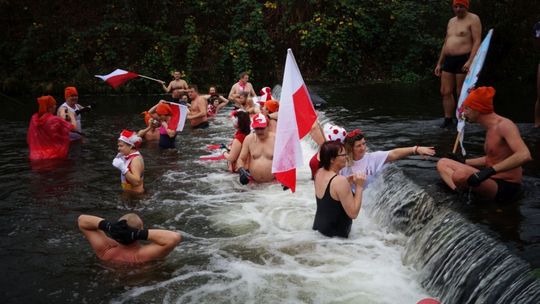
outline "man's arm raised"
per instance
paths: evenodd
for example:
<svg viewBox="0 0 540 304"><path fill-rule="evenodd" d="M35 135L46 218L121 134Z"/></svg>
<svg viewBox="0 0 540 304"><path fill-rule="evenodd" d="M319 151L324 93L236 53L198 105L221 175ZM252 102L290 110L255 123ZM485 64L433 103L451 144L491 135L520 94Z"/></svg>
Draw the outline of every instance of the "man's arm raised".
<svg viewBox="0 0 540 304"><path fill-rule="evenodd" d="M148 236L147 240L153 242L150 244L144 245L138 250L137 254L138 260L143 262L162 258L168 255L181 241L181 235L178 233L173 231L158 229L148 229Z"/></svg>
<svg viewBox="0 0 540 304"><path fill-rule="evenodd" d="M79 228L89 242L91 246L97 255L101 257L106 250L110 248L117 247L118 243L110 238L100 229L99 225L104 219L96 216L88 215L79 215L78 224Z"/></svg>

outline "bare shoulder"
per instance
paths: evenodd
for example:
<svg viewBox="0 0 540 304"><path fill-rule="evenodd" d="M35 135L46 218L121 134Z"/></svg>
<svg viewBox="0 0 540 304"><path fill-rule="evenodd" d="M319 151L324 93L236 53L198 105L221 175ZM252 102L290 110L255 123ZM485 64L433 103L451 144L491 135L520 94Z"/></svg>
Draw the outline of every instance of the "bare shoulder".
<svg viewBox="0 0 540 304"><path fill-rule="evenodd" d="M470 13L470 11L467 15L467 20L468 18L469 22L474 23L481 23L479 16L473 13Z"/></svg>
<svg viewBox="0 0 540 304"><path fill-rule="evenodd" d="M519 134L519 129L515 123L509 119L502 116L497 126L499 131L501 135L506 136L515 136L517 132L518 136Z"/></svg>
<svg viewBox="0 0 540 304"><path fill-rule="evenodd" d="M256 135L253 133L251 133L247 135L244 140L244 144L250 144L254 139Z"/></svg>

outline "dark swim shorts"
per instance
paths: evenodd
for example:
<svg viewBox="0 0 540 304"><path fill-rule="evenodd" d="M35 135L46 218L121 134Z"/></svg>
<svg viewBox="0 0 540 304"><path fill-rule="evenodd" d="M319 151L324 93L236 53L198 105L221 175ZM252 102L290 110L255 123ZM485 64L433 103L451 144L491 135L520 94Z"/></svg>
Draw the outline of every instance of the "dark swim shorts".
<svg viewBox="0 0 540 304"><path fill-rule="evenodd" d="M192 129L205 129L209 127L209 125L208 121L204 122L203 122L195 126L192 126Z"/></svg>
<svg viewBox="0 0 540 304"><path fill-rule="evenodd" d="M466 72L462 71L463 66L467 61L469 58L469 54L463 54L465 55L447 56L446 56L442 67L442 71L443 71L454 74L466 74Z"/></svg>
<svg viewBox="0 0 540 304"><path fill-rule="evenodd" d="M498 187L497 193L495 199L495 200L499 202L509 203L516 199L521 192L521 184L519 183L514 183L499 179L492 179L497 183Z"/></svg>

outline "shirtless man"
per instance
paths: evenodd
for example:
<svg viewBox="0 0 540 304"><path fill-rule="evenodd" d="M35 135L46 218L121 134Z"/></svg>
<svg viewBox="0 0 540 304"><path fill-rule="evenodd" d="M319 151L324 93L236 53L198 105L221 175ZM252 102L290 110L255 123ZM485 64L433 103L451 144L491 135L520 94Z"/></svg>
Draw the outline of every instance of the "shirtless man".
<svg viewBox="0 0 540 304"><path fill-rule="evenodd" d="M238 103L239 94L242 92L247 92L251 98L256 96L256 94L251 83L247 82L249 81L249 74L246 72L244 72L240 74L240 78L239 81L232 86L229 94L228 97L229 100L233 100Z"/></svg>
<svg viewBox="0 0 540 304"><path fill-rule="evenodd" d="M275 138L275 134L270 132L267 127L268 121L266 117L262 114L258 114L254 117L251 127L256 131L250 134L245 138L240 155L237 161L238 172L240 175L240 182L245 185L251 180L257 183L269 182L275 179L272 173L272 164ZM249 171L244 168L244 164L249 160Z"/></svg>
<svg viewBox="0 0 540 304"><path fill-rule="evenodd" d="M188 93L190 100L192 100L189 114L188 114L186 118L190 120L191 128L194 129L203 129L208 128L209 124L207 115L208 107L208 101L204 97L199 95L198 91L198 87L195 85L190 85Z"/></svg>
<svg viewBox="0 0 540 304"><path fill-rule="evenodd" d="M165 82L161 82L163 89L168 93L176 89L180 89L180 93L187 93L188 89L188 85L186 81L182 79L181 78L181 73L178 71L174 71L173 74L174 80L171 81L168 86L165 86Z"/></svg>
<svg viewBox="0 0 540 304"><path fill-rule="evenodd" d="M78 224L79 228L86 238L99 259L106 261L121 263L137 264L163 258L169 254L180 242L181 238L180 234L172 231L157 229L144 229L142 220L136 214L130 213L121 217L118 222L112 223L100 217L89 215L80 215L78 219ZM152 243L145 245L141 245L137 240L147 240Z"/></svg>
<svg viewBox="0 0 540 304"><path fill-rule="evenodd" d="M454 87L455 87L458 98L465 78L467 73L481 42L481 36L482 28L480 18L476 15L468 11L469 5L469 0L453 0L453 10L456 16L450 19L447 26L447 33L434 73L436 76L441 78L441 84L440 91L443 99L444 121L440 128L448 128L452 127L455 107L456 103L453 94Z"/></svg>
<svg viewBox="0 0 540 304"><path fill-rule="evenodd" d="M486 137L484 145L485 156L464 160L454 156L454 159L442 158L437 162L437 169L443 180L452 190L460 189L465 190L470 188L474 192L487 199L502 202L508 202L516 198L520 191L522 182L522 165L532 159L528 149L520 135L518 128L512 121L493 112L493 97L496 91L491 87L479 87L471 92L464 102L464 117L471 122L477 122L486 129Z"/></svg>

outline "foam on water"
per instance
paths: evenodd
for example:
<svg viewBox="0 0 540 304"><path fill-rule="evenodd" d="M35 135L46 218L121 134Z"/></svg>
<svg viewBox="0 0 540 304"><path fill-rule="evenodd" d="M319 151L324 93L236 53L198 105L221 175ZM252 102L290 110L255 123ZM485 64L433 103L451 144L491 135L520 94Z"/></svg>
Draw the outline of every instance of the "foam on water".
<svg viewBox="0 0 540 304"><path fill-rule="evenodd" d="M197 189L182 189L181 185L177 190L185 199L168 199L161 202L175 213L170 217L188 219L189 232L183 232L184 240L171 256L171 263L180 265L170 279L146 286L132 288L117 298L114 302L150 302L161 301L165 303L255 303L264 302L295 303L299 302L316 303L340 302L345 303L415 303L427 295L418 282L419 274L408 265L403 265L401 256L407 239L403 234L387 231L362 212L354 222L349 239L328 238L311 229L316 209L314 190L307 164L298 170L297 192L293 194L289 191L283 191L280 184L249 185L245 187L239 184L237 175L226 172L224 162L201 162L195 159L194 164L207 167L210 173L186 176L180 172L168 171L163 178L187 187L188 183L197 183ZM302 143L305 161L317 151L308 139ZM223 134L230 133L230 126L223 122L216 133L224 138ZM226 121L223 114L216 119Z"/></svg>

